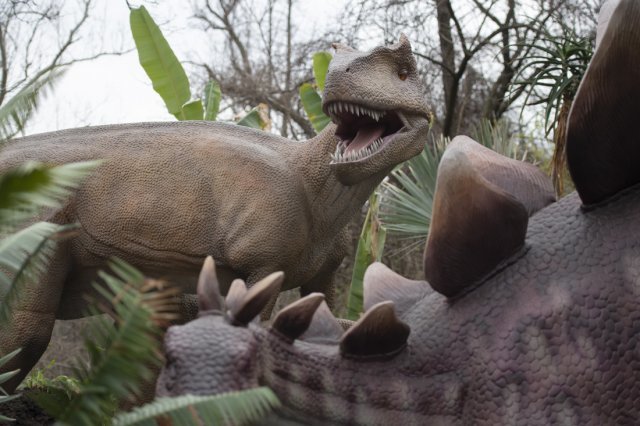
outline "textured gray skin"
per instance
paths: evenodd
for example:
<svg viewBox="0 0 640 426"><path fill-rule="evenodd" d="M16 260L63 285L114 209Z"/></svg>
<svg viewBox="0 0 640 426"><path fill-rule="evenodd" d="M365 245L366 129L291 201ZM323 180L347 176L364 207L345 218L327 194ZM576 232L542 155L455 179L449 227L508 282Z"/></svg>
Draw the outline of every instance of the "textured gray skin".
<svg viewBox="0 0 640 426"><path fill-rule="evenodd" d="M331 295L334 271L341 264L346 248L346 225L359 211L371 192L395 165L418 154L424 146L429 128L427 107L408 40L403 36L397 45L377 48L370 54L339 47L327 77L324 107L339 100L362 104L382 112L394 107L404 127L368 158L330 165L338 140L333 123L311 141L295 142L271 134L230 124L201 122L144 123L80 128L31 136L9 142L0 152L0 173L31 159L56 164L95 159L106 161L86 180L66 206L45 219L58 223L80 223L78 236L60 245L56 257L41 282L30 285L9 327L0 331L0 354L21 347L23 352L3 370L22 369L4 388L11 391L33 367L48 344L54 320L76 318L85 314L85 297L98 270L105 268L107 259L117 255L150 277L165 279L180 286L186 293L194 293L197 275L205 255L215 257L225 292L233 279L240 277L251 285L277 269L287 274L282 290L300 287L302 294L318 291ZM357 63L358 80L350 81L348 99L342 99L340 82L352 57ZM397 69L411 65L409 77L401 82ZM193 304L185 304L185 317L194 318ZM380 84L385 80L398 80L401 84Z"/></svg>
<svg viewBox="0 0 640 426"><path fill-rule="evenodd" d="M186 325L170 328L165 341L167 364L158 383L158 395L172 395L188 393L207 394L262 385L271 387L286 407L279 415L301 424L416 425L569 425L637 424L640 412L640 182L636 179L623 188L614 185L606 192L591 186L588 180L575 182L580 190L539 211L528 220L525 249L480 283L468 283L475 288L450 299L432 290L426 282L406 280L378 263L370 267L365 278L365 298L399 297L400 318L412 327L405 350L389 360L368 362L346 359L335 345L314 344L297 339L293 344L276 332L251 325L247 328L231 327L221 315L206 315ZM615 25L601 40L623 40L630 56L640 51L640 4L635 0L620 0L609 22L630 21L634 26ZM585 87L594 84L601 90L576 101L591 110L572 112L583 116L598 115L598 96L607 96L618 81L587 73ZM598 137L589 139L585 150L598 146L598 152L607 150L599 143L619 142L631 152L638 146L637 137L614 141ZM569 141L577 146L587 123L570 120ZM605 164L598 172L629 176L626 160L616 164ZM593 188L605 199L584 209L583 203L590 202ZM639 111L640 99L625 100L624 107ZM594 58L597 64L606 63L606 50L599 49ZM621 123L636 134L636 121ZM632 33L617 39L616 27ZM255 365L247 375L237 365ZM640 78L626 78L628 84L640 85ZM625 70L638 77L639 68ZM413 306L406 299L411 295L416 296ZM207 355L215 347L216 356Z"/></svg>

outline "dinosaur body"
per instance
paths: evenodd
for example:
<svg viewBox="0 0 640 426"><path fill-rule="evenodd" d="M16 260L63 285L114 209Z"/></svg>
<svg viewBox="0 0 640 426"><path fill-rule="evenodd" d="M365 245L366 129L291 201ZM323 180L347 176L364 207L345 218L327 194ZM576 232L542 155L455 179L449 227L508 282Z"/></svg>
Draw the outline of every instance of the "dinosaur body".
<svg viewBox="0 0 640 426"><path fill-rule="evenodd" d="M169 330L166 343L168 364L160 383L160 394L212 393L212 381L226 379L231 391L245 384L234 375L250 376L233 366L246 364L241 348L253 348L256 376L251 384L270 386L289 410L285 413L305 425L313 418L319 424L387 425L392 424L426 425L511 424L631 424L640 417L640 248L637 236L640 231L640 187L615 201L585 214L575 193L537 213L529 222L526 254L472 292L452 302L423 283L424 296L399 317L411 327L406 349L392 359L368 362L341 357L339 346L296 340L293 344L276 333L250 324L249 329L231 328L223 335L219 317L209 316ZM200 352L223 346L222 336L236 356L225 365L219 365L220 355L205 358L198 364L187 364ZM228 375L203 375L201 371L227 371Z"/></svg>
<svg viewBox="0 0 640 426"><path fill-rule="evenodd" d="M398 44L364 53L338 45L325 84L324 110L340 125L331 124L313 139L301 143L235 125L202 122L144 123L73 129L12 140L0 152L0 173L31 159L53 164L96 159L104 160L95 173L84 182L65 207L44 219L59 223L79 223L78 236L60 244L53 261L41 282L28 286L28 293L14 310L11 326L0 331L0 354L20 347L24 350L4 370L22 369L4 388L10 391L28 373L48 344L54 320L76 318L84 314L87 294L92 292L92 282L111 256L121 257L149 277L165 279L193 294L202 260L208 255L215 256L225 292L234 278L245 279L250 286L277 269L287 273L282 289L301 288L302 294L318 291L332 295L333 275L346 251L346 225L357 214L375 187L395 165L419 153L427 140L429 112L408 40L403 36ZM184 307L185 320L194 317L196 308L189 298Z"/></svg>
<svg viewBox="0 0 640 426"><path fill-rule="evenodd" d="M212 277L198 291L203 304L201 317L186 325L169 328L165 342L167 362L158 382L158 395L209 394L265 385L273 389L285 406L277 415L298 424L405 425L532 425L569 424L573 425L636 424L640 415L640 170L637 165L640 151L635 120L640 112L640 3L635 0L614 0L599 33L599 44L578 91L569 120L567 147L569 168L578 191L553 204L539 173L488 153L465 137L455 139L447 149L439 167L430 233L425 252L425 281L407 280L378 263L368 267L364 282L364 315L344 333L317 294L312 294L279 311L269 329L228 320L241 313L246 315L256 294L222 300ZM201 356L213 347L220 348L214 357ZM213 272L205 267L201 276L211 277Z"/></svg>

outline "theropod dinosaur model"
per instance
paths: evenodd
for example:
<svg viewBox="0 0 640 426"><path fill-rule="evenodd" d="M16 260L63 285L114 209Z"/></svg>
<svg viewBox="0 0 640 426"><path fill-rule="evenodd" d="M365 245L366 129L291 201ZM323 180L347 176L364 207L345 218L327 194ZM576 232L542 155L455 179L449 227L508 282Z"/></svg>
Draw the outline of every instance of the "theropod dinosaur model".
<svg viewBox="0 0 640 426"><path fill-rule="evenodd" d="M341 262L346 250L346 225L357 214L372 191L394 166L422 151L429 128L428 110L409 41L403 35L397 44L363 53L338 44L326 79L323 108L336 121L310 141L296 142L263 132L228 124L201 122L148 123L82 128L26 137L11 142L0 151L0 173L29 159L55 164L94 159L106 160L82 185L66 207L47 219L57 223L80 223L79 236L60 244L54 261L40 284L30 286L8 329L0 330L0 354L22 347L18 360L5 368L21 368L21 374L4 389L12 389L31 368L47 346L55 318L68 319L84 315L85 297L95 276L112 255L124 259L148 276L166 279L193 293L202 261L208 254L215 257L225 287L235 278L242 278L252 285L275 270L285 271L284 290L300 286L303 294L317 291L331 293L334 272Z"/></svg>
<svg viewBox="0 0 640 426"><path fill-rule="evenodd" d="M534 170L505 160L463 137L455 139L446 151L439 169L431 230L425 253L425 281L406 280L379 263L367 269L364 294L366 313L344 333L322 302L322 294L312 294L278 312L269 330L248 323L260 310L258 301L277 289L276 280L245 292L239 282L224 303L217 290L211 261L204 265L200 289L202 316L188 324L169 328L165 341L166 365L158 381L157 395L208 394L265 385L273 389L285 407L279 415L304 424L399 425L570 425L636 424L640 418L640 139L636 125L640 110L640 1L622 0L616 4L578 92L569 121L567 148L569 167L578 191L533 213L550 201L548 186Z"/></svg>

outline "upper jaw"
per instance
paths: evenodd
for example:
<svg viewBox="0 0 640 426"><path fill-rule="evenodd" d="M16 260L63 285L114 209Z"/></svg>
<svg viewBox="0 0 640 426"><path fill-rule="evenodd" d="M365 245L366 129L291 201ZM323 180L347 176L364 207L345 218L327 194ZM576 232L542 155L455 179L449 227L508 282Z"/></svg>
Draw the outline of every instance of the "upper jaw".
<svg viewBox="0 0 640 426"><path fill-rule="evenodd" d="M331 164L362 162L380 153L394 140L402 134L410 132L423 114L395 109L383 109L357 103L342 101L331 101L324 105L324 110L337 126L336 135L340 140L337 144L335 152L331 156Z"/></svg>

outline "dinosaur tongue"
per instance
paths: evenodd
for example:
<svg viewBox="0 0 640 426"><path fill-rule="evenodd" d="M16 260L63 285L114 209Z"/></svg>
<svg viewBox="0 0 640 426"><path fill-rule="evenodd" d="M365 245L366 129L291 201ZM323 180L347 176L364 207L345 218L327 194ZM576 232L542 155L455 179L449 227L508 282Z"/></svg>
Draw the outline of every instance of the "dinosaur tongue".
<svg viewBox="0 0 640 426"><path fill-rule="evenodd" d="M354 152L366 147L372 143L377 139L381 137L385 129L382 125L375 124L373 125L367 125L359 128L356 135L348 145L344 153Z"/></svg>

